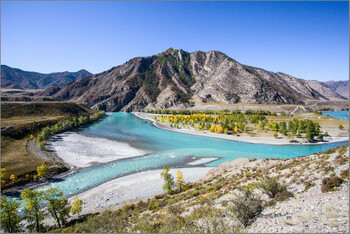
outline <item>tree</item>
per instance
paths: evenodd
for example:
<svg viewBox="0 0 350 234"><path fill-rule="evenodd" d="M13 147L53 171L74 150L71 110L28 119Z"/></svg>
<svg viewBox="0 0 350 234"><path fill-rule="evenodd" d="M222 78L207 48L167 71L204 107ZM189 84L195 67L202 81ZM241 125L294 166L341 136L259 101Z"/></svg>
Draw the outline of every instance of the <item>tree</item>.
<svg viewBox="0 0 350 234"><path fill-rule="evenodd" d="M48 168L46 164L42 164L42 165L37 167L37 172L39 177L43 177L47 175L48 173Z"/></svg>
<svg viewBox="0 0 350 234"><path fill-rule="evenodd" d="M306 133L306 139L308 142L312 142L314 140L314 136L312 132L308 130Z"/></svg>
<svg viewBox="0 0 350 234"><path fill-rule="evenodd" d="M7 177L6 179L7 175L6 170L5 168L1 168L1 187L3 187L6 183Z"/></svg>
<svg viewBox="0 0 350 234"><path fill-rule="evenodd" d="M176 177L177 186L181 191L184 184L183 174L178 168L176 176Z"/></svg>
<svg viewBox="0 0 350 234"><path fill-rule="evenodd" d="M11 201L5 196L4 196L2 197L1 198L1 225L4 231L10 233L21 232L20 223L21 219L19 215L18 208L21 204L15 200Z"/></svg>
<svg viewBox="0 0 350 234"><path fill-rule="evenodd" d="M76 213L78 214L78 218L79 218L79 214L82 210L82 206L83 202L82 200L77 197L79 196L75 196L73 201L72 203L71 212L72 214L76 214Z"/></svg>
<svg viewBox="0 0 350 234"><path fill-rule="evenodd" d="M343 125L340 124L339 127L340 130L344 129Z"/></svg>
<svg viewBox="0 0 350 234"><path fill-rule="evenodd" d="M10 179L12 182L16 180L17 178L13 173L10 177Z"/></svg>
<svg viewBox="0 0 350 234"><path fill-rule="evenodd" d="M45 215L45 211L42 209L43 205L44 195L43 191L38 191L26 189L22 192L21 196L23 203L24 212L26 215L25 220L26 218L29 224L28 227L29 231L33 231L40 232L42 226L41 221L44 219Z"/></svg>
<svg viewBox="0 0 350 234"><path fill-rule="evenodd" d="M56 221L60 229L66 222L66 220L69 216L70 206L68 206L68 200L62 196L64 195L64 194L62 190L61 190L56 187L57 188L51 188L45 191L44 192L45 201L46 199L48 202L48 211L52 217L52 218L56 219Z"/></svg>
<svg viewBox="0 0 350 234"><path fill-rule="evenodd" d="M317 138L319 138L317 139L323 141L323 136L320 132Z"/></svg>
<svg viewBox="0 0 350 234"><path fill-rule="evenodd" d="M278 133L276 131L273 136L276 138L278 137Z"/></svg>
<svg viewBox="0 0 350 234"><path fill-rule="evenodd" d="M170 167L168 166L164 166L163 169L163 173L162 171L161 176L164 180L163 190L167 192L167 193L171 193L172 189L173 185L174 187L174 183L173 176L169 173Z"/></svg>

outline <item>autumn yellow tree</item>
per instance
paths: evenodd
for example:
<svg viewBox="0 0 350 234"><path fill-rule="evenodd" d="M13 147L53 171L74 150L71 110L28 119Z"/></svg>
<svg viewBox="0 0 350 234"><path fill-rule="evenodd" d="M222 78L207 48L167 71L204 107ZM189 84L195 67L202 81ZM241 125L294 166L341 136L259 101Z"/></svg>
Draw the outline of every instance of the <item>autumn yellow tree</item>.
<svg viewBox="0 0 350 234"><path fill-rule="evenodd" d="M222 126L220 125L218 125L217 127L216 125L215 132L219 133L223 133L223 131L224 131Z"/></svg>
<svg viewBox="0 0 350 234"><path fill-rule="evenodd" d="M238 130L237 124L236 126L235 124L234 131L235 132L239 131Z"/></svg>
<svg viewBox="0 0 350 234"><path fill-rule="evenodd" d="M12 182L18 178L13 174L10 176L10 179Z"/></svg>
<svg viewBox="0 0 350 234"><path fill-rule="evenodd" d="M71 212L72 214L76 214L76 213L78 214L78 218L79 218L79 214L82 210L82 206L83 202L82 200L77 197L79 196L75 196L73 202L72 201Z"/></svg>
<svg viewBox="0 0 350 234"><path fill-rule="evenodd" d="M215 131L215 127L213 123L209 129L209 131L214 132Z"/></svg>
<svg viewBox="0 0 350 234"><path fill-rule="evenodd" d="M47 175L48 173L48 168L46 164L42 164L42 165L37 167L37 172L39 177L43 177Z"/></svg>
<svg viewBox="0 0 350 234"><path fill-rule="evenodd" d="M178 169L176 174L176 178L177 186L181 191L182 189L184 184L183 173Z"/></svg>

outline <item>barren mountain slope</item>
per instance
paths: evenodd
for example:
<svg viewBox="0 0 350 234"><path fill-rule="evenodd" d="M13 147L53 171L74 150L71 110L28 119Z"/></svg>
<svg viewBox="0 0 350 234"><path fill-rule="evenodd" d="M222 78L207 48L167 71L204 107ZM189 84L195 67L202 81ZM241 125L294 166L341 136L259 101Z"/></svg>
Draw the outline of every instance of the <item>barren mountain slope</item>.
<svg viewBox="0 0 350 234"><path fill-rule="evenodd" d="M312 99L317 100L327 100L334 97L341 99L345 99L320 83L312 86L319 88L317 90L311 87L307 81L281 73L272 73L259 68L255 68L241 64L218 51L203 52L199 51L191 53L170 48L164 52L150 57L138 57L130 60L126 63L99 74L84 78L81 78L67 84L59 89L46 92L52 95L58 100L68 100L82 102L91 107L108 111L135 111L143 109L166 108L185 108L199 103L208 102L232 104L237 102L260 104L301 104L306 100Z"/></svg>

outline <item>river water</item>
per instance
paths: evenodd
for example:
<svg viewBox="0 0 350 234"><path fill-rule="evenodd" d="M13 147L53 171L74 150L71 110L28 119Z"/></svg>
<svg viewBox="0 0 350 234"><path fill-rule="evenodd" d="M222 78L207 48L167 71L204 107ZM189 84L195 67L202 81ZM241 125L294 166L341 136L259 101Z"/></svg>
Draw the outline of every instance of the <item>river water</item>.
<svg viewBox="0 0 350 234"><path fill-rule="evenodd" d="M349 111L323 111L322 114L326 116L328 115L334 118L346 120L350 121L349 120Z"/></svg>
<svg viewBox="0 0 350 234"><path fill-rule="evenodd" d="M87 128L79 129L76 132L83 135L88 136L93 140L95 138L107 138L114 141L123 142L127 143L136 148L145 150L152 153L143 156L124 159L94 166L82 169L77 173L61 180L39 188L40 189L46 189L53 186L57 186L64 191L67 196L72 196L115 178L136 172L160 168L166 165L173 167L189 167L194 166L192 161L200 160L204 163L198 166L217 166L224 162L233 160L240 157L251 158L282 158L282 159L308 155L346 144L348 142L343 142L319 145L269 145L245 143L186 134L164 130L154 127L149 121L140 119L129 113L121 113L108 113L107 117L100 121L91 125ZM205 158L218 158L216 161L206 162Z"/></svg>

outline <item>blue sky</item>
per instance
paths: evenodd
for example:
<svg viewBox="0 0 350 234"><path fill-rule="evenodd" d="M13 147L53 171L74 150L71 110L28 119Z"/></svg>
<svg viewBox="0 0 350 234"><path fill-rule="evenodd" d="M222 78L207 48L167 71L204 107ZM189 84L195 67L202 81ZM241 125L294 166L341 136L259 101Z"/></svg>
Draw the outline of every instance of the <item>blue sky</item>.
<svg viewBox="0 0 350 234"><path fill-rule="evenodd" d="M259 67L274 72L280 71L303 79L328 80L347 80L349 75L349 2L176 2L65 2L7 2L1 1L1 63L21 69L46 73L60 71L76 71L83 68L93 73L98 73L119 65L136 56L148 56L159 53L171 47L191 52L198 50L204 51L219 50L243 64Z"/></svg>

